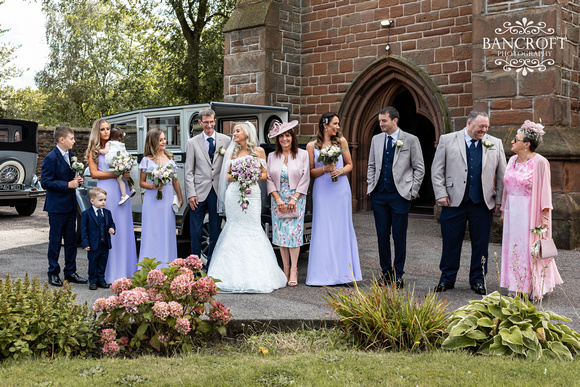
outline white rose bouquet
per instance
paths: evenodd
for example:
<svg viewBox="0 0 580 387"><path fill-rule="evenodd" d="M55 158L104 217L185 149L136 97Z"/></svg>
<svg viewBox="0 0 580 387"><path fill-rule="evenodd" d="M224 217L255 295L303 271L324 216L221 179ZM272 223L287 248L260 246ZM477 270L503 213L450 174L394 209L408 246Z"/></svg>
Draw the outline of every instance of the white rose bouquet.
<svg viewBox="0 0 580 387"><path fill-rule="evenodd" d="M71 159L71 169L75 171L75 177L81 174L83 174L82 173L84 169L84 164L80 162L78 162L78 160L76 156L72 156Z"/></svg>
<svg viewBox="0 0 580 387"><path fill-rule="evenodd" d="M166 185L170 183L174 177L178 176L177 175L174 168L171 164L167 164L164 166L159 166L152 170L148 170L146 173L147 174L147 178L151 180L155 187L159 188L162 185ZM156 197L157 200L163 200L163 195L162 190L158 190Z"/></svg>
<svg viewBox="0 0 580 387"><path fill-rule="evenodd" d="M249 202L246 196L252 193L251 186L258 181L262 173L260 161L255 157L248 155L232 160L230 173L234 181L238 182L240 187L239 186L240 195L239 202L243 211L246 211L249 205Z"/></svg>
<svg viewBox="0 0 580 387"><path fill-rule="evenodd" d="M121 152L117 152L117 156L114 157L108 171L112 171L116 176L121 176L126 172L130 172L136 165L136 159L132 155L128 154L121 154ZM132 186L135 184L133 180L130 176L127 180L128 184Z"/></svg>
<svg viewBox="0 0 580 387"><path fill-rule="evenodd" d="M322 162L326 165L335 164L338 160L342 152L339 146L335 145L329 145L322 148L316 162ZM334 177L331 179L333 183L334 182L338 181L338 177Z"/></svg>

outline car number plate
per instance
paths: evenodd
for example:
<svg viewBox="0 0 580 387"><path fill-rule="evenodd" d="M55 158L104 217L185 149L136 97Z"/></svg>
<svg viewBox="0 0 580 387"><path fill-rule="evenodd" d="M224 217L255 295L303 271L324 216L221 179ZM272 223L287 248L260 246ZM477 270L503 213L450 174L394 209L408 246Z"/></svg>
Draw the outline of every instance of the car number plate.
<svg viewBox="0 0 580 387"><path fill-rule="evenodd" d="M24 189L24 185L22 184L0 184L0 191L17 191L22 190Z"/></svg>

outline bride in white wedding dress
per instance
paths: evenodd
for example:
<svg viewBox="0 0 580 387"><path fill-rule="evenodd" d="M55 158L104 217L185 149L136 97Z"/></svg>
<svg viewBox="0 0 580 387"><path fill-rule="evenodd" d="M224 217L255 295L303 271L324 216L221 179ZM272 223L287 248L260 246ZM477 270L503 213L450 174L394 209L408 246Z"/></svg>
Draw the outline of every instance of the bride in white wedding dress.
<svg viewBox="0 0 580 387"><path fill-rule="evenodd" d="M218 196L218 209L221 213L225 212L227 219L225 226L220 235L214 250L208 271L208 275L221 281L217 283L221 291L239 293L267 293L286 286L286 276L278 265L276 257L269 240L261 226L260 218L261 212L261 194L258 184L251 185L251 193L246 196L249 202L248 208L244 211L239 202L240 191L238 182L234 182L229 172L232 160L248 155L257 157L262 165L262 174L259 180L266 180L267 176L265 165L265 153L263 149L257 146L257 138L255 129L250 122L236 124L234 128L233 140L225 153L220 176L220 186Z"/></svg>

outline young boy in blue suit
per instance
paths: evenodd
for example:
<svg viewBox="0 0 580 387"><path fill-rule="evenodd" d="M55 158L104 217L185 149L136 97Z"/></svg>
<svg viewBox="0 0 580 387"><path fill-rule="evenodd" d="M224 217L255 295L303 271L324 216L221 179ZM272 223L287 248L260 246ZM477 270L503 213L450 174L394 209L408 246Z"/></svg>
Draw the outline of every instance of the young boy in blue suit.
<svg viewBox="0 0 580 387"><path fill-rule="evenodd" d="M104 189L97 187L89 190L89 195L92 206L83 212L81 216L81 230L82 246L88 253L89 267L88 271L89 279L89 290L95 290L99 287L108 289L110 285L105 281L105 271L111 246L111 239L110 235L115 234L115 225L110 211L105 208L107 194Z"/></svg>
<svg viewBox="0 0 580 387"><path fill-rule="evenodd" d="M67 127L59 126L54 131L56 146L43 160L41 172L41 185L46 191L44 211L48 212L50 229L49 234L49 243L47 256L49 264L48 275L49 283L54 286L64 285L59 276L60 268L58 261L61 245L61 241L64 237L65 262L64 273L66 281L77 283L84 283L88 281L76 274L76 256L77 252L76 235L77 204L75 195L75 191L83 182L82 176L75 176L75 172L71 167L71 159L72 155L70 151L74 145L75 141L73 130Z"/></svg>

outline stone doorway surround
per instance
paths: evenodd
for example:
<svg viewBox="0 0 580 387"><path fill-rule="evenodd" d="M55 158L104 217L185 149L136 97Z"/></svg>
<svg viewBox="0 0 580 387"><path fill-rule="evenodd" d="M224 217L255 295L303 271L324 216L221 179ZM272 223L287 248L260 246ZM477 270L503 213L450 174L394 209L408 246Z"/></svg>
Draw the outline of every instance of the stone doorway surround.
<svg viewBox="0 0 580 387"><path fill-rule="evenodd" d="M417 114L422 115L433 125L436 142L441 135L450 131L449 114L442 95L433 80L420 68L406 59L396 56L382 57L373 62L357 76L346 92L340 106L338 114L341 119L341 128L345 137L350 144L354 166L350 179L352 191L353 210L371 210L366 198L367 192L366 175L370 145L376 126L376 121L379 110L391 104L403 88L410 92L414 100Z"/></svg>

